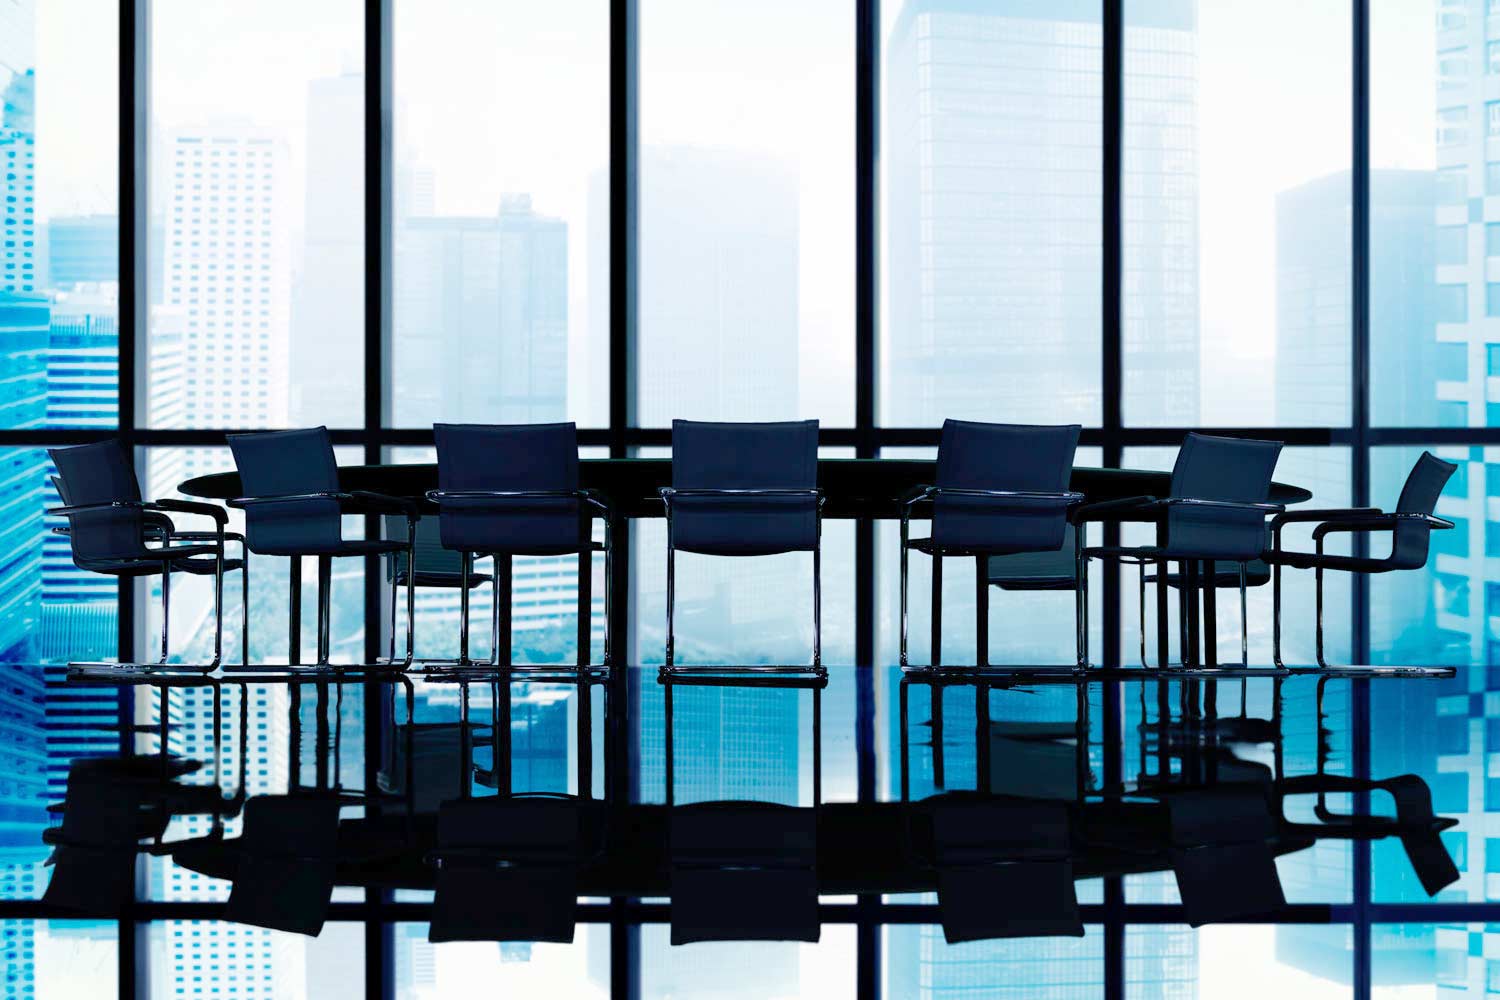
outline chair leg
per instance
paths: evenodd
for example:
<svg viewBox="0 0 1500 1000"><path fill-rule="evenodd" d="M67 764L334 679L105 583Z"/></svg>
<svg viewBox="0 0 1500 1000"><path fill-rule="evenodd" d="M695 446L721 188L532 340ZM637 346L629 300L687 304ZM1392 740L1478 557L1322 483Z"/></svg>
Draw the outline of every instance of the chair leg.
<svg viewBox="0 0 1500 1000"><path fill-rule="evenodd" d="M1315 642L1316 660L1319 667L1327 670L1328 664L1325 657L1324 639L1324 571L1321 566L1315 569Z"/></svg>
<svg viewBox="0 0 1500 1000"><path fill-rule="evenodd" d="M1157 562L1157 624L1158 668L1168 667L1170 653L1169 642L1169 588L1168 584L1170 565L1168 560L1162 559Z"/></svg>
<svg viewBox="0 0 1500 1000"><path fill-rule="evenodd" d="M1279 669L1284 668L1281 644L1282 618L1282 567L1278 560L1272 568L1273 604L1273 663Z"/></svg>
<svg viewBox="0 0 1500 1000"><path fill-rule="evenodd" d="M586 667L591 663L592 641L592 541L590 536L580 550L578 558L577 611L578 615L577 632L577 666Z"/></svg>
<svg viewBox="0 0 1500 1000"><path fill-rule="evenodd" d="M1149 668L1147 652L1145 603L1146 599L1146 563L1143 561L1138 564L1138 573L1139 595L1138 603L1139 625L1139 657L1142 668Z"/></svg>
<svg viewBox="0 0 1500 1000"><path fill-rule="evenodd" d="M159 663L166 664L169 658L170 610L170 565L164 561L162 572L161 582L162 616L161 650Z"/></svg>
<svg viewBox="0 0 1500 1000"><path fill-rule="evenodd" d="M248 564L249 560L249 549L242 540L241 544L242 558L241 574L242 586L242 627L241 644L242 664L248 666L250 662L249 649L249 620L250 594Z"/></svg>
<svg viewBox="0 0 1500 1000"><path fill-rule="evenodd" d="M408 516L408 534L407 563L408 569L406 595L406 615L407 621L406 652L402 669L410 669L414 660L415 620L415 597L416 577L415 570L417 518Z"/></svg>
<svg viewBox="0 0 1500 1000"><path fill-rule="evenodd" d="M1083 555L1083 525L1079 525L1074 534L1074 576L1073 625L1079 658L1079 671L1089 670L1089 561Z"/></svg>
<svg viewBox="0 0 1500 1000"><path fill-rule="evenodd" d="M670 516L668 522L669 536L667 550L666 583L666 627L664 661L664 666L667 671L672 670L674 663L675 646L674 625L675 583L675 554L670 537ZM670 699L670 687L668 696Z"/></svg>
<svg viewBox="0 0 1500 1000"><path fill-rule="evenodd" d="M399 570L399 564L391 566L389 629L388 659L393 665L395 662L397 619L398 589L400 575Z"/></svg>
<svg viewBox="0 0 1500 1000"><path fill-rule="evenodd" d="M930 648L930 662L934 668L942 666L942 552L934 546L932 554Z"/></svg>
<svg viewBox="0 0 1500 1000"><path fill-rule="evenodd" d="M988 666L989 629L989 588L987 576L987 559L984 555L975 556L976 647L976 667L983 668Z"/></svg>
<svg viewBox="0 0 1500 1000"><path fill-rule="evenodd" d="M224 591L224 540L221 533L215 554L214 585L214 641L213 654L210 669L215 669L221 664L223 656L223 635L224 617L223 613Z"/></svg>
<svg viewBox="0 0 1500 1000"><path fill-rule="evenodd" d="M498 664L508 667L513 663L512 631L513 627L512 607L513 581L512 555L504 553L494 555L494 584L497 609L498 613L496 617L497 627L494 650L499 654Z"/></svg>
<svg viewBox="0 0 1500 1000"><path fill-rule="evenodd" d="M900 600L899 645L899 664L903 669L907 667L909 662L908 646L909 636L908 622L909 606L909 522L903 514L900 526L899 570Z"/></svg>
<svg viewBox="0 0 1500 1000"><path fill-rule="evenodd" d="M1245 668L1249 668L1248 655L1248 610L1247 587L1247 564L1242 560L1238 565L1238 576L1240 603L1241 633L1241 665Z"/></svg>
<svg viewBox="0 0 1500 1000"><path fill-rule="evenodd" d="M472 558L469 552L460 552L460 645L456 665L461 666L470 665L469 650L470 606L470 581Z"/></svg>
<svg viewBox="0 0 1500 1000"><path fill-rule="evenodd" d="M812 665L815 671L822 667L821 646L821 519L818 520L818 533L813 552L813 636Z"/></svg>
<svg viewBox="0 0 1500 1000"><path fill-rule="evenodd" d="M604 571L604 640L602 662L607 668L612 666L616 658L613 646L614 639L613 604L614 570L613 547L613 515L604 519L605 566Z"/></svg>
<svg viewBox="0 0 1500 1000"><path fill-rule="evenodd" d="M318 557L317 665L324 666L329 664L331 653L331 622L332 556L323 555Z"/></svg>

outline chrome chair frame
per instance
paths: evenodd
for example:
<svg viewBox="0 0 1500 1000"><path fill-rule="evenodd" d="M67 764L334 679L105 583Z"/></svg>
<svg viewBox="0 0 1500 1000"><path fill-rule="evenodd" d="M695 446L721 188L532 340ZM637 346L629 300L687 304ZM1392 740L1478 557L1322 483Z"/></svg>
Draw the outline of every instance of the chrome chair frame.
<svg viewBox="0 0 1500 1000"><path fill-rule="evenodd" d="M197 665L170 665L170 584L172 569L171 560L161 560L162 623L160 659L154 663L79 662L70 664L70 669L85 671L185 669L208 673L219 668L223 659L223 587L225 568L225 546L228 541L239 542L242 552L242 662L248 665L248 569L249 553L242 534L226 531L227 513L214 504L166 498L153 501L119 500L104 503L58 506L44 511L49 516L69 517L109 509L134 509L163 516L147 520L146 532L154 534L162 549L169 550L174 540L211 542L214 547L214 650L211 662ZM216 524L213 532L196 531L178 532L168 516L169 512L209 517ZM54 533L69 535L72 527L56 527Z"/></svg>
<svg viewBox="0 0 1500 1000"><path fill-rule="evenodd" d="M229 507L244 509L263 504L283 504L307 501L335 501L342 507L347 504L364 508L359 512L404 514L408 522L407 554L410 565L414 562L416 523L420 516L415 503L401 499L367 491L325 491L290 495L234 498L227 501ZM316 554L318 561L317 657L312 669L337 668L343 666L330 663L332 554ZM409 576L407 591L407 653L405 661L374 664L407 669L411 666L413 653L414 587ZM291 614L299 615L299 609L291 608ZM301 664L287 664L292 669L297 669ZM291 555L287 558L298 559L302 556Z"/></svg>
<svg viewBox="0 0 1500 1000"><path fill-rule="evenodd" d="M821 539L822 511L826 498L821 488L772 488L738 489L688 488L661 487L658 492L664 504L667 526L666 605L666 632L664 661L661 671L662 676L701 672L713 673L742 672L770 674L807 673L810 668L799 666L759 665L724 667L683 668L675 665L675 547L673 533L673 500L678 497L807 498L814 500L815 533L812 551L813 565L813 640L811 673L820 677L827 676L821 657Z"/></svg>
<svg viewBox="0 0 1500 1000"><path fill-rule="evenodd" d="M1324 543L1327 535L1333 533L1364 533L1380 531L1394 532L1402 522L1423 522L1436 531L1455 528L1455 522L1427 513L1419 512L1386 512L1376 508L1344 508L1336 509L1284 512L1273 519L1271 527L1273 548L1273 661L1278 668L1286 669L1283 662L1281 645L1282 605L1282 529L1289 523L1321 522L1313 530L1316 558L1324 557ZM1318 669L1327 670L1334 668L1326 661L1324 642L1324 583L1325 567L1315 566L1315 653Z"/></svg>
<svg viewBox="0 0 1500 1000"><path fill-rule="evenodd" d="M1241 626L1241 668L1248 668L1248 610L1247 575L1248 559L1236 560L1205 557L1201 559L1169 553L1161 536L1171 506L1192 506L1253 511L1257 510L1267 514L1285 514L1285 505L1271 502L1230 501L1185 497L1160 498L1140 496L1087 504L1078 511L1081 533L1083 521L1105 519L1096 516L1103 513L1153 513L1158 535L1158 545L1150 546L1085 549L1085 558L1113 559L1139 567L1140 656L1143 667L1147 666L1144 600L1147 565L1157 565L1159 597L1167 590L1170 561L1178 561L1186 583L1189 563L1207 561L1211 566L1219 562L1233 562L1237 565ZM1179 642L1183 657L1182 668L1190 670L1201 666L1189 662L1189 652L1196 659L1197 648L1190 649L1187 623L1180 622ZM1159 600L1158 616L1166 615L1165 603ZM1165 625L1159 625L1159 636L1165 635ZM1211 577L1204 585L1210 587L1214 584ZM1196 595L1190 595L1188 600L1197 600ZM1162 662L1159 667L1170 666Z"/></svg>
<svg viewBox="0 0 1500 1000"><path fill-rule="evenodd" d="M1086 499L1084 494L1073 491L1014 491L922 486L900 500L900 638L899 662L903 671L910 668L908 650L909 626L909 553L911 549L910 524L912 509L917 503L934 501L941 496L947 496L1016 501L1018 507L1030 502L1060 504L1072 512ZM1075 635L1077 654L1074 670L1082 671L1088 667L1088 627L1087 562L1084 556L1084 527L1080 522L1075 533L1076 586L1075 591ZM988 563L990 553L978 553L976 559L976 671L988 670ZM941 598L943 549L934 545L930 554L933 562L932 570L934 661L926 670L944 670L937 643L941 627Z"/></svg>
<svg viewBox="0 0 1500 1000"><path fill-rule="evenodd" d="M469 576L474 558L493 557L497 563L492 581L495 596L492 601L490 665L515 673L558 672L557 665L516 666L512 663L501 615L502 593L508 608L511 576L508 565L511 553L462 553L460 588L460 652L456 661L424 661L459 668L479 665L469 657L470 611ZM426 492L426 499L441 508L444 502L466 502L490 500L576 499L580 504L580 513L585 507L592 508L590 520L596 517L604 521L605 591L605 624L603 665L607 670L613 663L610 595L613 572L612 511L600 493L591 489L501 491L475 490L453 491L433 490ZM590 595L592 554L597 550L591 536L579 542L579 614L577 667L582 671L590 666L592 638L592 603ZM411 621L408 625L408 658L410 654ZM500 654L502 643L507 647L503 663ZM502 558L506 563L505 571L500 570Z"/></svg>

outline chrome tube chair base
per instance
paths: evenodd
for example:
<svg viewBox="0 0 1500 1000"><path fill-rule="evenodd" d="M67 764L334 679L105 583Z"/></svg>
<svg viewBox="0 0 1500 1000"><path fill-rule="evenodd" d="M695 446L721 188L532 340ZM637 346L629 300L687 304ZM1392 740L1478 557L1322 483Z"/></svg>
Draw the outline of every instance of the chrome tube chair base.
<svg viewBox="0 0 1500 1000"><path fill-rule="evenodd" d="M435 424L439 488L426 493L428 502L437 505L441 548L459 556L460 632L457 658L422 660L424 668L434 673L461 674L476 672L522 680L567 674L581 678L606 674L612 662L610 587L613 571L612 511L599 493L579 487L577 430L572 423L503 425ZM515 556L577 557L577 649L575 665L515 663L513 659L511 597L512 561ZM470 607L472 564L475 558L493 559L490 654L487 662L470 656ZM604 663L592 664L593 622L593 556L602 551L605 560ZM604 544L593 542L593 520L604 520Z"/></svg>
<svg viewBox="0 0 1500 1000"><path fill-rule="evenodd" d="M288 663L247 665L247 669L313 674L349 671L404 670L410 666L412 628L414 620L414 587L407 585L408 653L406 661L335 663L331 660L332 560L336 558L369 558L404 549L412 565L419 512L415 501L365 491L340 489L339 470L327 428L230 434L227 438L245 495L228 501L228 506L245 511L247 548L261 554L289 558ZM302 561L310 556L317 558L316 655L312 664L301 663L301 633ZM343 538L342 517L348 514L405 516L407 523L407 540Z"/></svg>
<svg viewBox="0 0 1500 1000"><path fill-rule="evenodd" d="M1088 564L1084 556L1085 534L1081 526L1068 525L1073 537L1072 552L1064 555L1070 572L1043 580L1002 577L1004 560L1018 557L967 553L950 553L928 543L928 539L909 540L909 508L904 508L901 526L900 561L900 667L909 674L938 673L957 675L1069 676L1086 672L1090 668L1088 581ZM1074 592L1075 660L1070 664L991 664L989 658L990 587L1006 590L1070 590ZM941 657L943 614L942 604L943 564L944 558L973 558L975 562L976 625L975 630L976 659L974 664L946 664ZM915 550L929 555L932 561L930 664L911 664L909 656L909 552ZM1082 494L1073 494L1072 503L1082 502Z"/></svg>
<svg viewBox="0 0 1500 1000"><path fill-rule="evenodd" d="M1276 665L1293 673L1334 673L1348 677L1384 675L1448 677L1454 675L1454 668L1411 665L1337 665L1327 662L1324 628L1325 572L1329 570L1371 574L1420 569L1428 562L1431 531L1452 529L1455 523L1433 515L1439 496L1457 467L1424 451L1408 474L1394 512L1385 512L1377 508L1353 508L1283 512L1271 524L1272 547L1263 557L1272 565L1273 591L1273 657ZM1315 584L1314 615L1315 665L1288 667L1284 664L1282 642L1282 566L1314 570ZM1335 533L1362 536L1387 532L1391 538L1391 554L1382 558L1327 553L1324 547L1328 536ZM1283 529L1291 523L1313 523L1314 552L1291 551L1283 547Z"/></svg>
<svg viewBox="0 0 1500 1000"><path fill-rule="evenodd" d="M821 535L823 495L819 489L735 489L721 490L699 489L686 490L667 487L660 490L666 511L667 533L666 558L666 608L664 661L659 673L662 679L743 675L751 677L761 675L768 678L804 676L826 678L827 673L821 658ZM805 499L814 503L814 539L812 547L812 648L810 665L787 664L701 665L682 666L676 663L675 621L676 543L674 536L673 502L680 498L719 500L743 499L748 502Z"/></svg>
<svg viewBox="0 0 1500 1000"><path fill-rule="evenodd" d="M944 422L937 460L936 485L919 487L902 499L900 514L900 666L904 672L1039 676L1083 673L1089 666L1087 574L1083 531L1072 524L1072 511L1085 500L1084 495L1067 489L1081 427L1077 425L1029 426L950 420ZM991 664L989 658L989 588L993 584L1004 590L1070 590L1074 591L1075 656L1073 664ZM942 654L943 560L956 557L975 559L975 662L971 665L944 664ZM916 666L909 661L909 552L925 552L931 559L931 664ZM932 505L931 532L927 538L912 540L909 521L918 502ZM1067 552L1070 533L1072 537L1071 558Z"/></svg>
<svg viewBox="0 0 1500 1000"><path fill-rule="evenodd" d="M64 505L47 510L47 515L67 518L68 525L53 530L69 539L74 564L83 570L126 579L161 576L162 621L160 657L154 662L77 661L68 665L74 675L107 675L123 673L211 673L223 663L224 579L226 572L239 568L242 581L242 659L248 661L248 556L243 535L226 531L227 513L216 505L168 498L155 501L142 500L132 458L119 442L110 440L48 452L60 474L50 479ZM171 663L171 575L183 572L213 578L213 653L207 663ZM212 531L178 531L170 514L207 517L215 524ZM226 545L234 541L242 547L240 560L226 559Z"/></svg>
<svg viewBox="0 0 1500 1000"><path fill-rule="evenodd" d="M575 664L516 664L512 658L512 612L511 608L512 560L516 552L461 552L460 577L459 654L453 658L421 658L413 661L423 669L437 675L469 672L512 675L521 680L563 675L607 675L612 663L610 588L613 568L612 519L609 507L595 492L584 490L560 490L556 491L431 491L427 498L436 504L485 500L498 501L572 501L592 509L605 525L603 544L586 539L578 550L578 601L577 655ZM486 660L471 657L471 598L474 561L487 558L493 560L490 632L490 654ZM593 626L593 555L603 553L605 564L603 663L592 663ZM412 644L408 631L408 651Z"/></svg>
<svg viewBox="0 0 1500 1000"><path fill-rule="evenodd" d="M1139 566L1140 655L1143 668L1189 677L1285 676L1281 668L1256 668L1249 664L1247 576L1249 562L1263 554L1267 516L1283 514L1284 505L1266 501L1282 443L1188 433L1181 446L1172 473L1170 497L1141 496L1086 504L1078 513L1082 520L1147 522L1156 525L1156 544L1086 547L1084 556ZM1218 663L1216 652L1215 609L1220 564L1232 566L1241 601L1240 663ZM1147 565L1156 566L1158 664L1151 668L1146 654L1145 593ZM1181 662L1169 663L1168 594L1176 579L1183 611L1179 623ZM1204 642L1207 663L1199 659L1198 591L1202 589L1206 623ZM1181 568L1177 578L1170 573L1173 561Z"/></svg>
<svg viewBox="0 0 1500 1000"><path fill-rule="evenodd" d="M754 684L757 677L771 684L803 678L826 679L821 642L821 531L824 494L817 484L817 421L734 423L675 420L672 427L673 485L659 490L666 514L666 601L664 659L658 677L664 683L699 677L712 684L716 678ZM676 596L676 553L680 551L727 558L757 557L807 551L812 559L812 647L810 664L753 664L679 665L675 626Z"/></svg>

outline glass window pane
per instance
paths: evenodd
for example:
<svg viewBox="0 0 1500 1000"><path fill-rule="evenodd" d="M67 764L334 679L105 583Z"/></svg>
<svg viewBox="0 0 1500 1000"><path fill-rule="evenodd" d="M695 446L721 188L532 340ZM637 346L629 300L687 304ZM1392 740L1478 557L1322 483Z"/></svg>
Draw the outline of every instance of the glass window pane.
<svg viewBox="0 0 1500 1000"><path fill-rule="evenodd" d="M5 970L4 986L7 997L36 998L43 1000L107 1000L118 996L117 962L118 958L117 923L105 920L72 921L52 920L0 920L0 967Z"/></svg>
<svg viewBox="0 0 1500 1000"><path fill-rule="evenodd" d="M1479 1000L1500 993L1500 960L1493 958L1489 944L1496 925L1452 923L1443 925L1401 924L1375 925L1372 930L1372 1000Z"/></svg>
<svg viewBox="0 0 1500 1000"><path fill-rule="evenodd" d="M1173 925L1129 927L1126 933L1126 997L1130 1000L1166 1000L1197 996L1219 1000L1259 1000L1272 995L1303 1000L1337 1000L1351 997L1352 948L1350 928L1343 926L1271 926L1234 924L1208 926L1197 929Z"/></svg>
<svg viewBox="0 0 1500 1000"><path fill-rule="evenodd" d="M117 694L106 688L82 688L66 684L66 665L70 660L113 659L116 643L116 581L74 568L67 540L51 531L63 521L43 517L45 509L60 503L47 478L56 473L43 449L6 448L0 450L0 506L5 512L0 542L0 668L6 679L7 694L0 702L0 773L6 777L0 797L7 820L0 842L0 900L35 899L44 894L53 869L44 864L51 851L42 842L43 830L58 819L45 811L48 804L63 799L70 764L75 759L115 754L119 736L110 730L119 716Z"/></svg>
<svg viewBox="0 0 1500 1000"><path fill-rule="evenodd" d="M104 0L65 0L56 4L21 0L0 11L0 198L0 386L0 429L111 428L118 422L118 273L117 172L113 154L118 132L118 5Z"/></svg>
<svg viewBox="0 0 1500 1000"><path fill-rule="evenodd" d="M644 0L640 5L639 293L635 423L661 427L674 418L735 419L817 418L830 425L852 426L854 415L854 4L845 0L813 4L784 0L747 4L723 0Z"/></svg>
<svg viewBox="0 0 1500 1000"><path fill-rule="evenodd" d="M1103 936L1098 927L1089 927L1084 938L1056 938L983 941L954 945L946 944L941 927L926 925L886 926L881 954L884 966L882 995L890 997L931 998L981 996L998 1000L1087 1000L1104 997Z"/></svg>
<svg viewBox="0 0 1500 1000"><path fill-rule="evenodd" d="M317 938L216 921L168 920L149 924L150 966L147 977L150 1000L178 1000L183 997L273 997L277 1000L356 1000L364 995L364 927L354 923L328 923Z"/></svg>
<svg viewBox="0 0 1500 1000"><path fill-rule="evenodd" d="M1493 841L1484 836L1491 813L1500 813L1500 785L1490 775L1491 756L1500 746L1500 727L1489 691L1500 689L1500 643L1500 587L1486 568L1491 555L1500 553L1500 528L1491 512L1492 497L1500 494L1500 465L1490 464L1493 449L1452 447L1430 449L1458 467L1438 501L1436 514L1454 522L1455 528L1431 533L1428 560L1423 569L1372 576L1370 587L1371 660L1383 664L1451 665L1458 668L1453 679L1371 684L1371 728L1381 736L1372 742L1372 774L1378 778L1414 773L1428 781L1437 814L1460 819L1460 826L1441 835L1461 872L1460 881L1440 893L1438 900L1482 902L1500 898L1487 849ZM1371 847L1375 898L1382 901L1423 902L1428 900L1398 842L1377 842ZM1371 500L1390 509L1421 447L1372 449L1371 462ZM1378 555L1388 550L1389 541L1372 539L1371 550ZM1373 804L1384 809L1389 800L1377 795Z"/></svg>
<svg viewBox="0 0 1500 1000"><path fill-rule="evenodd" d="M434 945L428 941L428 927L424 924L397 924L394 928L394 997L398 1000L432 1000L452 996L471 996L481 992L499 996L576 998L580 1000L605 1000L609 995L609 930L606 926L580 925L571 944L516 942L453 942Z"/></svg>
<svg viewBox="0 0 1500 1000"><path fill-rule="evenodd" d="M1371 4L1371 154L1370 333L1372 421L1377 424L1404 426L1482 427L1497 424L1485 348L1489 319L1500 305L1486 260L1496 245L1487 220L1500 219L1485 197L1500 192L1500 153L1491 140L1500 116L1481 63L1487 33L1485 7L1481 0L1377 0ZM1500 49L1489 43L1490 60Z"/></svg>
<svg viewBox="0 0 1500 1000"><path fill-rule="evenodd" d="M839 1000L855 997L855 928L851 925L825 925L817 944L765 942L702 943L675 947L669 944L669 927L654 923L641 927L641 997L645 1000L673 1000L680 997L712 997L718 1000L792 1000L803 996Z"/></svg>
<svg viewBox="0 0 1500 1000"><path fill-rule="evenodd" d="M1350 4L1281 0L1250 5L1229 0L1127 0L1125 72L1124 316L1125 418L1130 425L1347 425L1350 419Z"/></svg>
<svg viewBox="0 0 1500 1000"><path fill-rule="evenodd" d="M936 426L948 417L988 420L1099 423L1100 415L1101 28L1098 3L962 5L919 1L883 4L883 282L879 421L888 426Z"/></svg>
<svg viewBox="0 0 1500 1000"><path fill-rule="evenodd" d="M436 421L535 422L567 420L599 427L608 420L609 273L609 4L604 0L570 0L541 4L477 4L463 0L399 0L394 11L395 164L393 334L388 422L397 427L424 427Z"/></svg>
<svg viewBox="0 0 1500 1000"><path fill-rule="evenodd" d="M364 261L363 6L354 0L273 0L249 6L234 0L157 0L151 8L151 252L147 261L150 361L145 404L151 426L256 428L318 424L353 426L362 422Z"/></svg>

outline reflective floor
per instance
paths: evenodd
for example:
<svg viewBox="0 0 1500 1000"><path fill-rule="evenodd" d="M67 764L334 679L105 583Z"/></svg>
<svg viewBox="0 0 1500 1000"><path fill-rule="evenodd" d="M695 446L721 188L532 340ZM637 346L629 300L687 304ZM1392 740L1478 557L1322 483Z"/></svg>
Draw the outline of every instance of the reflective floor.
<svg viewBox="0 0 1500 1000"><path fill-rule="evenodd" d="M875 958L887 996L1104 996L1110 968L1122 968L1129 997L1352 996L1356 938L1367 919L1374 996L1479 995L1489 984L1483 920L1463 921L1465 904L1488 900L1490 875L1474 856L1483 839L1462 789L1490 784L1405 718L1436 718L1466 699L1470 677L1261 676L1202 679L1131 670L1099 680L1052 675L945 676L830 665L826 677L714 675L664 684L656 667L513 680L482 670L442 675L254 673L69 679L72 696L125 698L138 724L109 750L76 756L56 790L40 848L55 853L7 897L43 900L52 919L9 922L51 995L100 995L130 900L213 903L214 908L141 926L154 995L343 996L360 996L370 919L394 965L399 996L438 996L478 974L525 994L610 995L613 948L639 948L641 996L855 996L857 969ZM800 874L811 910L736 884L713 883L713 872ZM688 828L679 818L725 800L797 807ZM465 895L526 901L499 918L454 904ZM1355 775L1360 721L1386 719L1368 750L1369 775ZM736 920L707 920L692 897L706 892ZM1369 851L1371 904L1360 904L1359 859ZM570 892L529 876L566 869ZM810 817L808 851L796 846L797 817ZM549 851L560 838L575 846L564 860ZM528 830L567 831L547 845Z"/></svg>

